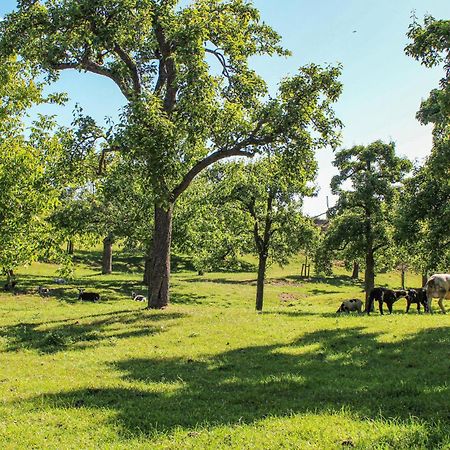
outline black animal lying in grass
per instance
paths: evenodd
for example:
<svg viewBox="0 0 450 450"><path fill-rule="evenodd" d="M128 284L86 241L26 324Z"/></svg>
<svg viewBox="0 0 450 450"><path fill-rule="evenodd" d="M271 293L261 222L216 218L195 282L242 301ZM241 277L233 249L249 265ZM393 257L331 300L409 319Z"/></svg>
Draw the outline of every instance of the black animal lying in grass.
<svg viewBox="0 0 450 450"><path fill-rule="evenodd" d="M427 296L426 289L422 288L417 288L419 289L409 289L407 294L406 296L407 304L406 313L408 313L410 308L410 305L413 303L417 304L417 309L419 313L420 311L420 305L423 305L425 312L428 312L428 301Z"/></svg>
<svg viewBox="0 0 450 450"><path fill-rule="evenodd" d="M348 313L352 311L358 311L358 313L362 313L362 301L359 299L351 299L343 302L337 311L337 313L344 313L342 312Z"/></svg>
<svg viewBox="0 0 450 450"><path fill-rule="evenodd" d="M84 292L84 289L79 289L79 293L78 300L89 301L91 301L96 302L100 300L100 294L92 292Z"/></svg>
<svg viewBox="0 0 450 450"><path fill-rule="evenodd" d="M370 292L369 299L366 310L367 314L370 314L374 301L377 300L379 304L379 308L380 314L383 314L383 303L386 303L390 313L392 314L392 307L395 302L402 297L406 297L407 293L405 290L396 290L396 291L381 287L377 287L379 288L375 288Z"/></svg>

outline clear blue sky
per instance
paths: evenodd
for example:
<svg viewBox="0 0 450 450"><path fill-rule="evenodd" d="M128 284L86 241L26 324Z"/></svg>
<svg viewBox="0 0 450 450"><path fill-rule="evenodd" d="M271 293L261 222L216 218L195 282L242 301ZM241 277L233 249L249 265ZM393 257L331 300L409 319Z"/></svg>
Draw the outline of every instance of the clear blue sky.
<svg viewBox="0 0 450 450"><path fill-rule="evenodd" d="M258 58L254 60L254 67L268 82L273 92L282 77L295 73L299 66L312 62L323 64L339 62L343 64L344 93L335 108L338 116L344 123L343 146L347 147L356 144L366 144L378 139L396 142L398 153L413 159L420 159L429 154L431 147L431 129L420 125L414 117L422 99L426 98L430 90L437 86L443 73L442 69L427 69L405 55L403 49L407 43L406 34L412 10L421 19L426 12L437 18L450 19L450 0L323 0L314 2L310 0L254 0L264 20L282 34L284 45L294 53L291 58ZM87 113L101 121L107 116L115 118L124 100L111 81L92 75L65 72L56 86L56 90L68 92L72 101L67 106L56 111L62 123L69 123L74 104L79 103ZM325 212L330 179L335 172L331 164L334 156L330 150L325 149L318 152L319 172L317 183L320 188L318 196L305 202L305 211L313 215ZM0 18L16 6L16 0L0 0Z"/></svg>

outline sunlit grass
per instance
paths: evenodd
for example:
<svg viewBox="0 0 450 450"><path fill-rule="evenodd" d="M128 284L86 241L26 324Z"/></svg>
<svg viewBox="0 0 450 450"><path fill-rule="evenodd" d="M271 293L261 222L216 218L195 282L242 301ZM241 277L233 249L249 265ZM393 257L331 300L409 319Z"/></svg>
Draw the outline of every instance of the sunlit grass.
<svg viewBox="0 0 450 450"><path fill-rule="evenodd" d="M80 257L74 282L63 286L54 284L56 266L38 264L18 272L22 295L0 294L0 448L198 448L428 448L433 449L450 447L449 340L450 319L445 315L404 314L405 300L395 303L393 316L336 316L335 312L343 298L363 296L360 282L353 281L343 269L337 269L334 278L303 280L298 275L302 257L284 269L274 266L269 269L263 314L254 313L255 273L213 273L200 276L181 265L173 277L171 306L166 311L148 311L128 297L133 289L144 293L137 259L119 255L117 266L121 270L108 276L100 275L98 253L84 252ZM99 304L76 302L78 286L101 292L102 300ZM379 275L378 284L400 287L400 274L394 273ZM34 291L41 284L55 289L49 298L40 298ZM418 287L420 276L408 275L407 284Z"/></svg>

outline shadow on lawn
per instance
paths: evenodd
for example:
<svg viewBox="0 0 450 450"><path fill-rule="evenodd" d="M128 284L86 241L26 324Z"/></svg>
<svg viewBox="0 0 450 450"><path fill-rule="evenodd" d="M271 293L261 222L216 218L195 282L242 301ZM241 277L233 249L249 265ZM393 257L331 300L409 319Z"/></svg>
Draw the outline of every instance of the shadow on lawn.
<svg viewBox="0 0 450 450"><path fill-rule="evenodd" d="M322 277L311 277L307 278L297 275L291 275L286 277L286 278L307 284L308 283L314 284L321 283L336 287L345 287L352 286L359 287L363 290L364 284L360 279L354 279L347 275L336 276Z"/></svg>
<svg viewBox="0 0 450 450"><path fill-rule="evenodd" d="M174 320L183 318L185 315L178 313L152 313L140 310L132 310L130 311L119 311L111 313L87 315L79 318L65 319L60 321L33 323L21 323L0 328L0 337L6 338L7 342L6 351L17 351L23 349L32 349L49 354L67 350L80 350L118 339L151 335L165 331L169 328L165 323L163 327L156 323L166 321L172 326ZM82 323L87 318L88 322Z"/></svg>
<svg viewBox="0 0 450 450"><path fill-rule="evenodd" d="M143 273L144 263L144 259L142 255L136 255L125 252L113 252L113 272L132 273ZM98 251L86 250L77 250L74 255L73 260L76 265L83 265L92 269L101 271L102 263L102 253Z"/></svg>
<svg viewBox="0 0 450 450"><path fill-rule="evenodd" d="M283 416L293 413L340 411L344 407L353 413L370 418L386 417L407 421L413 415L429 424L435 440L442 440L444 434L449 433L448 425L450 400L447 382L449 365L450 328L428 329L401 342L387 343L379 342L377 334L368 333L358 327L349 329L319 331L308 334L289 344L248 347L225 352L207 359L169 358L130 359L117 362L112 368L120 372L124 380L148 385L149 389L136 387L86 389L40 396L32 400L40 408L66 408L109 409L115 412L115 426L119 422L127 436L173 431L178 427L193 428L202 423L213 425L250 423L271 415ZM165 383L172 386L168 393L156 392L150 387L154 383ZM434 431L434 421L440 421L440 431ZM441 442L433 442L430 448L437 448ZM172 384L179 386L175 391Z"/></svg>

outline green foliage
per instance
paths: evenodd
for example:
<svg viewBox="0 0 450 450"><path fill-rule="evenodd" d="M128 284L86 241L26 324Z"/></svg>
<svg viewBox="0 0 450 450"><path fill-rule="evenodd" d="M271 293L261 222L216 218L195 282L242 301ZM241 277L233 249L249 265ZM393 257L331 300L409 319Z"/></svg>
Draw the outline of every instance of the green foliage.
<svg viewBox="0 0 450 450"><path fill-rule="evenodd" d="M405 49L406 53L418 60L428 68L444 63L445 77L441 80L440 87L431 91L429 98L422 102L417 118L423 124L433 124L433 149L423 166L416 169L413 177L406 183L402 194L398 222L398 240L410 250L414 249L415 265L424 272L448 269L450 262L450 233L448 225L450 218L450 87L449 79L450 73L450 20L436 20L430 16L426 16L423 25L415 21L410 26L408 36L412 41Z"/></svg>
<svg viewBox="0 0 450 450"><path fill-rule="evenodd" d="M393 244L395 208L398 200L398 185L411 167L411 163L407 159L395 156L395 147L393 143L387 144L377 141L367 146L357 146L337 152L334 164L339 169L339 174L333 177L331 184L332 192L339 197L336 205L330 213L331 223L322 242L316 258L319 269L329 267L329 261L334 257L339 256L349 262L358 261L367 261L368 254L372 259L379 250L383 249L383 255L378 258L378 268L382 267L382 263L393 261L385 253Z"/></svg>
<svg viewBox="0 0 450 450"><path fill-rule="evenodd" d="M27 130L28 136L24 136L23 116L31 105L45 101L41 95L41 86L34 83L31 72L21 63L11 60L0 62L0 75L2 79L0 85L0 266L10 270L34 260L39 256L46 255L58 251L51 228L46 219L58 202L59 174L54 168L61 156L62 150L60 141L52 134L53 122L47 118L41 117Z"/></svg>

